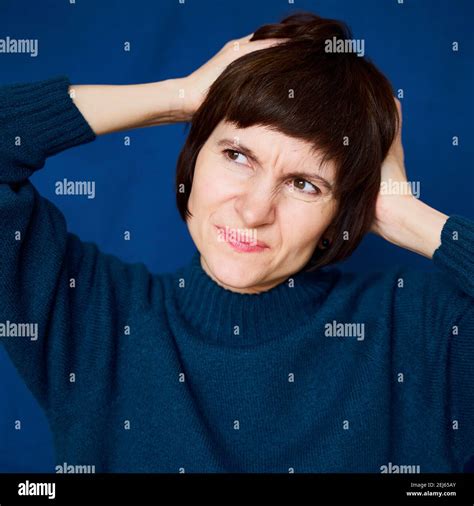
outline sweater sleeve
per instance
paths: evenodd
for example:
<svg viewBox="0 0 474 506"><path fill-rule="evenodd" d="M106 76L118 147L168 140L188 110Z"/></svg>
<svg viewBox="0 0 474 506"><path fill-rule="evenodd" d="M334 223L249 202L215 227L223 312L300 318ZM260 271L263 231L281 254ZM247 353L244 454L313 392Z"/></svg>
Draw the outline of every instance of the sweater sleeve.
<svg viewBox="0 0 474 506"><path fill-rule="evenodd" d="M448 317L449 333L447 360L447 379L449 391L450 427L453 437L453 450L461 468L474 454L474 265L474 222L464 217L453 215L446 222L441 235L441 246L434 252L433 261L444 275L445 285L453 288L447 291L449 302L446 306L446 316ZM432 293L433 298L439 297L440 293Z"/></svg>
<svg viewBox="0 0 474 506"><path fill-rule="evenodd" d="M142 264L125 264L113 256L100 253L94 244L81 242L74 234L68 233L64 217L57 207L39 194L28 178L44 165L46 158L74 146L93 141L96 136L68 94L69 80L65 77L57 77L43 82L0 86L0 340L23 379L46 412L65 408L65 402L71 398L72 373L96 379L97 388L106 383L119 326L128 324L128 315L135 309L132 294L139 299L141 286L145 291L148 273Z"/></svg>
<svg viewBox="0 0 474 506"><path fill-rule="evenodd" d="M464 217L453 215L449 217L444 226L441 235L441 244L434 253L433 258L434 264L451 277L452 281L467 295L472 299L474 298L474 222Z"/></svg>

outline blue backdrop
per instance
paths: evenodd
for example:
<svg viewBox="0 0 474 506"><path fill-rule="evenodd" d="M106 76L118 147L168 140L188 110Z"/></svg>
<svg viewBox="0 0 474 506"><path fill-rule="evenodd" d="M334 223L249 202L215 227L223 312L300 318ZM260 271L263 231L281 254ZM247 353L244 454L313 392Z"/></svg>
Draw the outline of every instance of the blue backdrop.
<svg viewBox="0 0 474 506"><path fill-rule="evenodd" d="M310 10L325 17L333 17L347 22L357 38L365 38L365 52L390 79L395 90L403 90L402 102L404 118L403 138L408 178L421 183L421 199L448 214L455 213L473 217L473 146L469 130L473 115L473 46L471 20L474 14L474 2L467 0L293 0L189 0L112 0L0 0L0 37L39 39L38 57L21 54L0 54L0 84L44 79L61 74L67 74L74 84L128 84L154 81L187 75L211 57L227 40L244 36L264 24L277 21L295 10ZM42 194L54 202L65 213L70 229L84 240L97 242L103 251L116 254L126 261L142 261L154 272L172 271L189 260L195 248L176 210L173 184L176 160L186 135L184 124L114 134L99 138L96 142L53 157L32 180ZM50 431L43 415L0 346L0 472L53 471L55 465ZM377 237L369 236L342 268L352 270L381 269L393 263L410 265L419 269L432 269L429 261L385 243ZM54 181L65 179L93 180L96 184L96 199L63 198L54 194ZM132 241L123 241L124 229L131 230ZM22 431L14 430L14 420L22 420ZM132 137L130 146L124 146L124 135ZM124 42L130 42L130 51L124 51ZM453 146L453 136L459 137L459 145Z"/></svg>

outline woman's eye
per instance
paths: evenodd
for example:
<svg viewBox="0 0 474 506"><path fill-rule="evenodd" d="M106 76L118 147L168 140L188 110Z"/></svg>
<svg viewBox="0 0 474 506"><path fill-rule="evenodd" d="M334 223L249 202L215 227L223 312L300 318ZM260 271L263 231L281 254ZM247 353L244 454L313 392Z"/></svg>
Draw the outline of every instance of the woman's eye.
<svg viewBox="0 0 474 506"><path fill-rule="evenodd" d="M239 163L237 164L245 165L247 161L247 157L245 155L238 151L230 149L225 149L224 152L227 158L234 162Z"/></svg>
<svg viewBox="0 0 474 506"><path fill-rule="evenodd" d="M316 195L321 193L321 190L317 187L304 179L298 178L292 179L293 183L293 188L300 192L309 194L313 194Z"/></svg>

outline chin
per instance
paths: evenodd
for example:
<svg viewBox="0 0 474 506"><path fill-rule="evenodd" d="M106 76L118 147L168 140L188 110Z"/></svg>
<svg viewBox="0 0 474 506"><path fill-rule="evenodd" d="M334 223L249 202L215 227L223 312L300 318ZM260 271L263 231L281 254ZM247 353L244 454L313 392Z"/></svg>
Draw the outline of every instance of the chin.
<svg viewBox="0 0 474 506"><path fill-rule="evenodd" d="M239 261L239 258L233 259L226 256L216 256L212 255L210 258L206 258L207 264L214 278L221 284L234 288L240 289L251 288L261 282L261 273L257 268L257 264L254 269L250 268L248 262Z"/></svg>

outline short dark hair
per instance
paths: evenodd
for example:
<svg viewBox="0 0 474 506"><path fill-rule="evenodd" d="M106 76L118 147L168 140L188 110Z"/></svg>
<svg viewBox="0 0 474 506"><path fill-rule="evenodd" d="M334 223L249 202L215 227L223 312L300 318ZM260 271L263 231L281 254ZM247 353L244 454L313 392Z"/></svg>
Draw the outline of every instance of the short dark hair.
<svg viewBox="0 0 474 506"><path fill-rule="evenodd" d="M342 260L351 254L369 230L375 215L375 205L381 179L380 168L398 129L398 114L390 82L370 61L352 52L326 52L326 41L336 39L353 40L350 30L343 22L322 18L310 12L298 12L283 19L280 23L265 25L256 30L251 40L271 38L286 38L290 39L275 46L247 54L233 61L211 86L205 99L192 118L189 134L177 162L176 185L177 206L183 221L190 217L188 203L198 153L217 125L223 120L231 122L241 129L254 125L268 126L286 135L307 141L323 153L323 160L335 163L336 175L334 195L337 202L337 211L329 227L333 239L328 249L316 248L310 260L303 268L308 270ZM293 90L293 98L289 98L289 90Z"/></svg>

